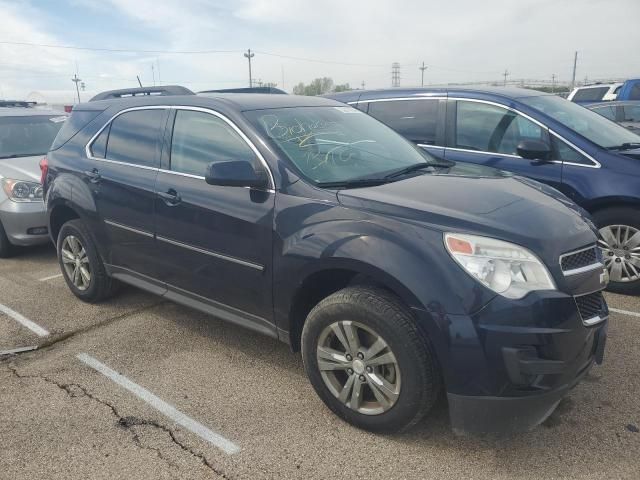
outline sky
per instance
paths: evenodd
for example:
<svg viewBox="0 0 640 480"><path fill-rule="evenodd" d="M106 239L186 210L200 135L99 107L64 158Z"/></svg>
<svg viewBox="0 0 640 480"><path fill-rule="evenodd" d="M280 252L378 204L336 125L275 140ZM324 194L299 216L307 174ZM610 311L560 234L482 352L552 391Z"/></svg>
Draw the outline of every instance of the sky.
<svg viewBox="0 0 640 480"><path fill-rule="evenodd" d="M256 53L252 60L253 79L275 83L289 92L295 84L328 75L338 84L348 83L353 87L380 88L391 87L391 63L400 62L401 87L421 85L419 65L426 64L425 84L502 81L505 69L509 80L530 79L570 82L574 52L578 51L577 80L640 77L640 27L640 0L316 0L22 0L0 0L0 98L24 99L31 91L74 90L71 77L77 72L89 92L136 86L138 75L145 86L155 83L183 85L194 90L248 86L248 63L243 54L249 47ZM51 46L87 48L55 48Z"/></svg>

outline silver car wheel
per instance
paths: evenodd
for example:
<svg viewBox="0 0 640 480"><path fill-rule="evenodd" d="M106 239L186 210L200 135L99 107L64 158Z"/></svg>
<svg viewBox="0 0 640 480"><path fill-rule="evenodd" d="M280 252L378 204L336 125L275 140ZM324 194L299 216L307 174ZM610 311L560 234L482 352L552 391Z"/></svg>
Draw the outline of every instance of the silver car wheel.
<svg viewBox="0 0 640 480"><path fill-rule="evenodd" d="M598 242L603 254L605 264L609 272L610 280L614 282L631 282L640 279L640 230L627 225L611 225L601 228L599 231L603 239Z"/></svg>
<svg viewBox="0 0 640 480"><path fill-rule="evenodd" d="M78 290L84 291L89 287L91 280L91 273L89 260L84 247L77 237L69 235L62 241L61 252L62 262L66 276Z"/></svg>
<svg viewBox="0 0 640 480"><path fill-rule="evenodd" d="M332 394L350 409L366 415L378 415L391 409L399 398L401 383L400 369L396 357L384 339L370 328L354 321L339 321L325 328L319 338L316 352L318 365L323 381Z"/></svg>

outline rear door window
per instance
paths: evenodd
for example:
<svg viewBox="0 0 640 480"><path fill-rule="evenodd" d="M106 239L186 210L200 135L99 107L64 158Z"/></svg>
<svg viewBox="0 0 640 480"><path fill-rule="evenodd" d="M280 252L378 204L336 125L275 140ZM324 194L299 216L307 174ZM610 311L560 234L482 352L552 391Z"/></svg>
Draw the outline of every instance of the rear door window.
<svg viewBox="0 0 640 480"><path fill-rule="evenodd" d="M417 100L401 100L369 102L368 114L384 123L411 141L416 143L430 145L435 145L436 141L436 136L438 116L439 100L435 99L421 99Z"/></svg>
<svg viewBox="0 0 640 480"><path fill-rule="evenodd" d="M146 110L137 110L126 112L118 116L112 121L106 147L106 159L136 165L150 167L157 166L159 147L159 142L162 123L166 110L158 109L148 109Z"/></svg>

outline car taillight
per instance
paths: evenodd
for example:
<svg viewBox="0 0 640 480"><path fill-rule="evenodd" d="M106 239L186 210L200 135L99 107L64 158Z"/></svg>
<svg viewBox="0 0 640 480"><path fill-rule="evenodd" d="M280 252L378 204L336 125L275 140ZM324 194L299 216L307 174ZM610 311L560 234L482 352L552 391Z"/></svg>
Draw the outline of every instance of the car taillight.
<svg viewBox="0 0 640 480"><path fill-rule="evenodd" d="M67 113L71 113L73 106L71 105L65 105L64 107L64 111Z"/></svg>
<svg viewBox="0 0 640 480"><path fill-rule="evenodd" d="M39 165L41 172L41 176L40 183L44 186L45 181L48 173L48 158L45 156L40 160Z"/></svg>

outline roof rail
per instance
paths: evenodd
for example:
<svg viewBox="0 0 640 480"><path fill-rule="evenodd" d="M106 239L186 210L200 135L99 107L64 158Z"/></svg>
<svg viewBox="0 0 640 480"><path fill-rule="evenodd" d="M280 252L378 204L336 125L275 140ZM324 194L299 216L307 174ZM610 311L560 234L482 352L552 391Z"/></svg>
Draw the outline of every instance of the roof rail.
<svg viewBox="0 0 640 480"><path fill-rule="evenodd" d="M90 101L94 101L110 99L130 98L140 96L155 96L184 95L193 95L195 93L185 87L175 85L165 85L167 86L147 87L141 87L125 89L113 90L102 92L94 96Z"/></svg>
<svg viewBox="0 0 640 480"><path fill-rule="evenodd" d="M0 100L0 107L16 107L29 108L34 107L37 103L38 102L32 101L9 100Z"/></svg>
<svg viewBox="0 0 640 480"><path fill-rule="evenodd" d="M242 87L240 88L234 88L222 89L208 90L197 92L202 94L211 93L256 93L279 94L286 94L288 93L278 88L272 87Z"/></svg>

